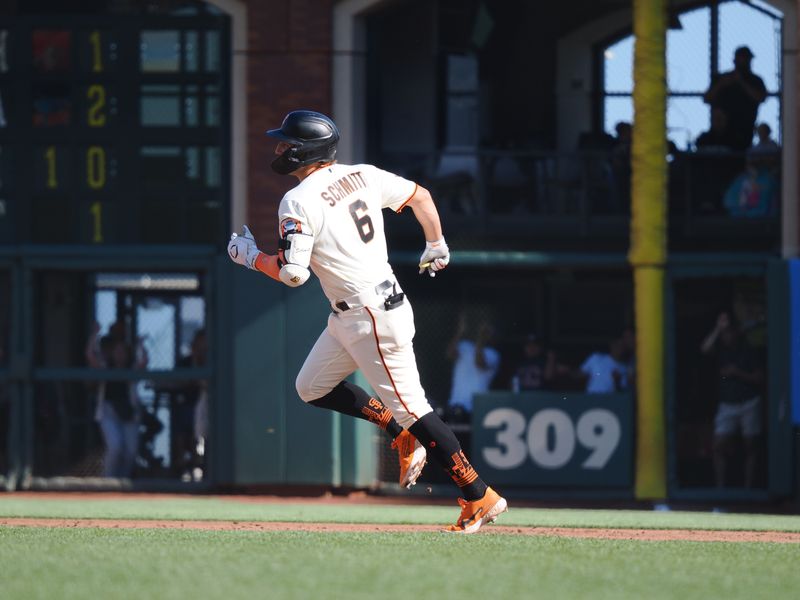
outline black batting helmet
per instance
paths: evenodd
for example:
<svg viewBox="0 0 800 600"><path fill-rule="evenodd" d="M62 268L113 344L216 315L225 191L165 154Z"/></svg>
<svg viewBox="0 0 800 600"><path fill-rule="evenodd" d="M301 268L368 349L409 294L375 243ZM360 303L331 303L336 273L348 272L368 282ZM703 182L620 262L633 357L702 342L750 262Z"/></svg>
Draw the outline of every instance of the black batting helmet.
<svg viewBox="0 0 800 600"><path fill-rule="evenodd" d="M289 113L284 119L280 128L268 130L267 135L292 145L272 163L272 169L281 174L288 174L303 166L323 162L329 162L334 160L339 139L339 132L334 122L324 114L308 110L297 110Z"/></svg>

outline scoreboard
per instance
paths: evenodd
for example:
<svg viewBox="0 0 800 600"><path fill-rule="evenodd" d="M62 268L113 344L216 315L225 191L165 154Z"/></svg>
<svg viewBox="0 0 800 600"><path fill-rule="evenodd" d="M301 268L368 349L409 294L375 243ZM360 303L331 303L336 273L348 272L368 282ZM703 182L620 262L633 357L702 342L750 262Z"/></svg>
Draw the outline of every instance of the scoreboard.
<svg viewBox="0 0 800 600"><path fill-rule="evenodd" d="M223 15L151 17L131 15L69 17L21 16L0 20L0 244L218 244L227 240L229 207L229 75L230 47L228 18Z"/></svg>

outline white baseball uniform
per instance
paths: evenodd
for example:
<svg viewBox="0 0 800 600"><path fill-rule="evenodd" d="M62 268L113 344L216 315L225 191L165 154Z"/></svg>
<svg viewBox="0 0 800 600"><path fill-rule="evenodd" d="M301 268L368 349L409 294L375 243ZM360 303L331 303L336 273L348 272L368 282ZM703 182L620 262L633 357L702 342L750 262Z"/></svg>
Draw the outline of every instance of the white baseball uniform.
<svg viewBox="0 0 800 600"><path fill-rule="evenodd" d="M289 229L314 236L309 266L319 279L332 308L327 327L314 345L297 377L296 384L298 394L306 402L320 398L355 370L360 369L371 386L402 427L407 428L424 415L432 411L420 382L412 342L415 331L412 309L408 299L390 309L385 306L386 298L401 291L389 263L381 209L390 208L399 212L416 191L416 183L369 165L333 164L314 171L283 197L279 210L281 234Z"/></svg>

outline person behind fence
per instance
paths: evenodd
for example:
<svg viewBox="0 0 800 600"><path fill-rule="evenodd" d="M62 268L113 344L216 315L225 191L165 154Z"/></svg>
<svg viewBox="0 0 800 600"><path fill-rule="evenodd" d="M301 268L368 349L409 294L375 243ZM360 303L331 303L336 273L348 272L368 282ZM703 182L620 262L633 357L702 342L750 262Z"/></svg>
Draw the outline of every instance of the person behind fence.
<svg viewBox="0 0 800 600"><path fill-rule="evenodd" d="M558 363L555 352L544 348L538 335L531 332L525 339L523 347L523 355L512 379L512 390L525 392L548 389L555 378L568 372L568 367Z"/></svg>
<svg viewBox="0 0 800 600"><path fill-rule="evenodd" d="M741 328L732 315L723 311L718 316L714 327L704 339L700 349L702 354L715 357L718 376L718 405L714 419L714 438L713 455L715 482L718 487L724 487L728 482L728 458L733 452L737 434L741 434L744 444L744 464L743 481L746 488L752 487L755 479L758 448L758 436L762 433L761 391L765 376L761 359L742 334Z"/></svg>
<svg viewBox="0 0 800 600"><path fill-rule="evenodd" d="M454 363L452 375L451 392L448 404L448 416L453 419L465 418L472 411L474 395L488 391L492 381L499 370L501 359L500 352L492 346L496 332L490 321L486 319L482 320L474 333L467 332L467 317L463 313L459 319L455 333L448 347L447 356Z"/></svg>
<svg viewBox="0 0 800 600"><path fill-rule="evenodd" d="M629 377L631 370L626 351L626 343L624 337L619 337L609 341L609 352L596 352L591 354L574 374L577 378L585 382L585 392L591 394L614 393L629 389Z"/></svg>
<svg viewBox="0 0 800 600"><path fill-rule="evenodd" d="M111 379L100 383L97 387L95 418L99 424L105 445L104 465L103 472L105 477L131 478L138 452L139 438L139 418L140 406L135 387L135 382ZM100 325L95 323L86 347L86 358L89 366L96 368L119 369L144 368L147 363L147 355L142 348L133 349L124 338L124 326L118 322L111 326L108 336L99 337Z"/></svg>
<svg viewBox="0 0 800 600"><path fill-rule="evenodd" d="M766 87L762 79L751 71L753 54L748 46L740 46L734 52L734 69L718 75L704 96L704 101L714 108L719 108L726 114L731 140L731 148L742 152L752 145L755 122L759 106L767 97Z"/></svg>
<svg viewBox="0 0 800 600"><path fill-rule="evenodd" d="M182 381L174 386L163 386L171 392L170 432L171 436L171 455L174 470L184 479L191 479L195 477L196 469L200 468L207 432L208 402L207 384L205 380ZM192 339L189 355L180 357L176 362L176 368L198 368L205 365L208 349L206 330L202 328L196 331Z"/></svg>

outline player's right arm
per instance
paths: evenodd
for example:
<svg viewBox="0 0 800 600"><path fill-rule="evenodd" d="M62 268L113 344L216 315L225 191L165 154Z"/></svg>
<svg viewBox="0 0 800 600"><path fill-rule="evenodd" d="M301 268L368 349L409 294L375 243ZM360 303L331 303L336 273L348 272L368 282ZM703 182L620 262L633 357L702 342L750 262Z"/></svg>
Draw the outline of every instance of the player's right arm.
<svg viewBox="0 0 800 600"><path fill-rule="evenodd" d="M291 287L296 287L306 282L310 275L309 267L310 254L313 243L313 236L296 233L282 235L279 252L276 256L265 253L258 249L254 239L245 225L242 234L233 233L228 246L229 257L236 263L260 272Z"/></svg>
<svg viewBox="0 0 800 600"><path fill-rule="evenodd" d="M374 167L370 167L380 186L382 199L382 208L390 208L399 213L407 206L411 208L425 235L426 247L419 261L420 273L428 272L431 276L435 276L435 272L445 268L449 262L449 250L444 240L440 218L433 200L429 191L416 183L394 174Z"/></svg>
<svg viewBox="0 0 800 600"><path fill-rule="evenodd" d="M433 277L437 271L444 269L449 264L449 249L444 239L440 218L436 207L431 195L428 190L421 186L417 185L416 189L405 205L411 208L425 235L426 246L419 260L420 274L426 271Z"/></svg>
<svg viewBox="0 0 800 600"><path fill-rule="evenodd" d="M430 192L422 186L417 185L416 189L405 205L411 208L415 217L420 224L425 235L426 241L435 241L443 238L443 233L440 218Z"/></svg>

